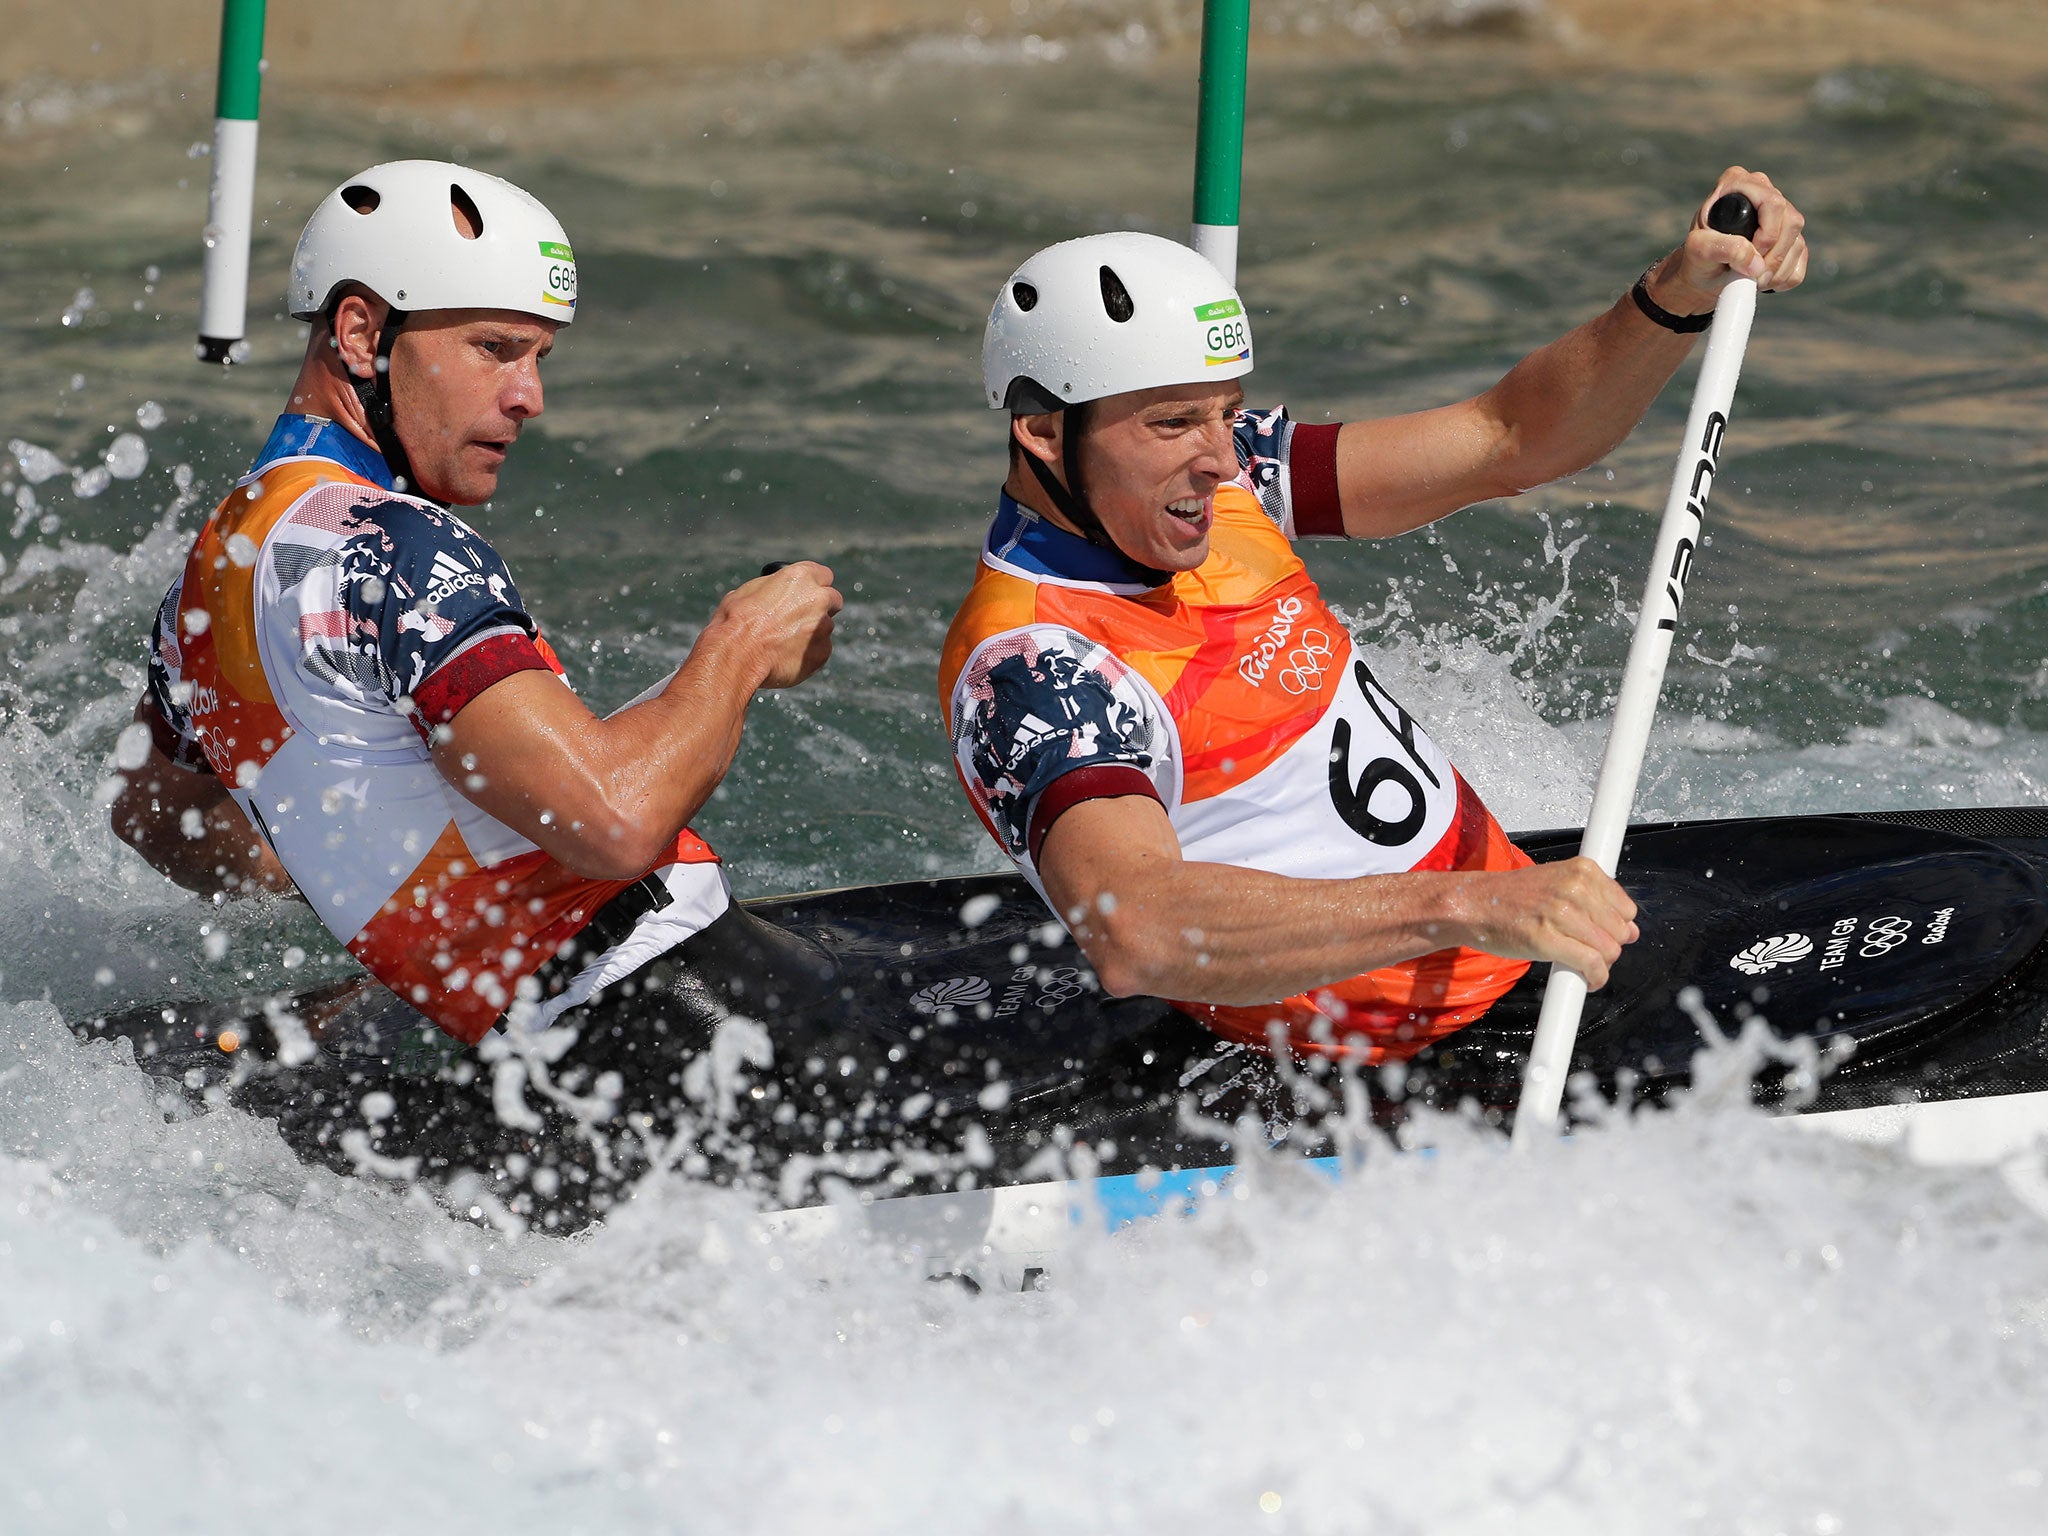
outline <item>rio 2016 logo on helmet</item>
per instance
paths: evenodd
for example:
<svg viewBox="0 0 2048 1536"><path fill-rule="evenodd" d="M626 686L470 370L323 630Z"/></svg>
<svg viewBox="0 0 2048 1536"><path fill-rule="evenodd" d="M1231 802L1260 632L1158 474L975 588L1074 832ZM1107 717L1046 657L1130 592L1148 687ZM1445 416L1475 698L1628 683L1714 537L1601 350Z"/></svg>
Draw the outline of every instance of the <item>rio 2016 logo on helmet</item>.
<svg viewBox="0 0 2048 1536"><path fill-rule="evenodd" d="M1084 237L1049 247L1033 256L1006 281L987 320L983 350L984 401L991 408L1018 412L1045 411L1138 390L1235 378L1253 371L1253 341L1241 299L1212 263L1186 246L1148 234L1125 232Z"/></svg>
<svg viewBox="0 0 2048 1536"><path fill-rule="evenodd" d="M1206 325L1205 342L1207 349L1206 363L1211 367L1249 361L1251 355L1248 322L1244 317L1240 300L1233 298L1197 306L1194 312L1196 320Z"/></svg>
<svg viewBox="0 0 2048 1536"><path fill-rule="evenodd" d="M365 170L324 199L307 224L294 255L288 297L290 313L301 320L318 318L344 283L356 283L402 311L472 308L518 311L565 324L574 320L578 288L574 252L560 223L539 200L503 179L447 162L416 160L385 163Z"/></svg>
<svg viewBox="0 0 2048 1536"><path fill-rule="evenodd" d="M577 276L573 252L570 246L565 242L543 240L539 242L540 252L548 264L544 290L541 295L544 306L567 308L567 318L572 318L576 304Z"/></svg>

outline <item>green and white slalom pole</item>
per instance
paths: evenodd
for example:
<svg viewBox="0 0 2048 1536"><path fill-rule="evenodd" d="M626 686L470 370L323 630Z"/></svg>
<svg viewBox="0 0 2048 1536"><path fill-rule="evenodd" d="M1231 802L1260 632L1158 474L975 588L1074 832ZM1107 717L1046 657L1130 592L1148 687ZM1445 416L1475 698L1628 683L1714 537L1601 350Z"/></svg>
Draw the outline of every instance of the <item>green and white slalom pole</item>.
<svg viewBox="0 0 2048 1536"><path fill-rule="evenodd" d="M247 354L244 339L257 153L258 119L266 0L224 0L207 221L204 233L203 274L196 355L202 362L225 365L239 360Z"/></svg>
<svg viewBox="0 0 2048 1536"><path fill-rule="evenodd" d="M1239 231L1242 154L1250 0L1205 0L1200 65L1197 153L1191 245L1235 285Z"/></svg>
<svg viewBox="0 0 2048 1536"><path fill-rule="evenodd" d="M1622 681L1616 712L1579 853L1614 876L1688 579L1693 566L1757 300L1756 282L1740 277L1727 283L1719 296ZM1585 978L1561 965L1552 966L1513 1124L1513 1146L1523 1151L1554 1128L1587 993ZM1710 208L1707 223L1718 232L1754 236L1758 215L1748 197L1731 191Z"/></svg>

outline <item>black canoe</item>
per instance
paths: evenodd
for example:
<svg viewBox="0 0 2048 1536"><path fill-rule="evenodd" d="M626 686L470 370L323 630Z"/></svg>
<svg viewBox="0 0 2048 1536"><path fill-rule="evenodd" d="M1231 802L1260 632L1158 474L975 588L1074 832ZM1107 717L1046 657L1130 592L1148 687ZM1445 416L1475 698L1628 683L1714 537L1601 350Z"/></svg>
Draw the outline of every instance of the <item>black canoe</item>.
<svg viewBox="0 0 2048 1536"><path fill-rule="evenodd" d="M130 1040L143 1070L181 1085L193 1103L271 1117L301 1157L347 1170L415 1177L555 1228L589 1220L657 1158L710 1178L756 1182L782 1205L812 1200L827 1174L889 1194L1029 1181L1078 1144L1105 1174L1226 1164L1233 1133L1319 1150L1315 1119L1330 1106L1331 1069L1224 1042L1156 998L1109 998L1021 878L991 874L750 901L658 963L660 985L616 987L567 1057L535 1069L493 1045L466 1051L381 987L356 981L295 996L171 1002L81 1023L82 1036ZM1810 1040L1837 1065L1787 1107L1822 1110L2048 1090L2048 809L2010 807L1636 825L1624 846L1619 876L1639 904L1642 935L1589 1006L1573 1063L1609 1095L1655 1098L1687 1083L1704 1012L1728 1031L1760 1013L1780 1035ZM1470 1103L1501 1125L1510 1118L1542 988L1540 967L1484 1018L1419 1056L1404 1073L1365 1073L1378 1118L1391 1123L1409 1102ZM1579 834L1555 831L1516 839L1538 860L1571 856ZM1758 1074L1758 1098L1784 1098L1788 1073L1778 1067Z"/></svg>

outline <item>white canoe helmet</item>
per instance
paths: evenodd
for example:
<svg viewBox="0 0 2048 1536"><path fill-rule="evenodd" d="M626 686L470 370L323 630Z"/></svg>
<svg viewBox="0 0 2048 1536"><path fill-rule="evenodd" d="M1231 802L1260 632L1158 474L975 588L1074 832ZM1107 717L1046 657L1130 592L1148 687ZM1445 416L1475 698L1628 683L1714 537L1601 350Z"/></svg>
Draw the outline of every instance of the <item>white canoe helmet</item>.
<svg viewBox="0 0 2048 1536"><path fill-rule="evenodd" d="M1060 411L1063 419L1061 475L1032 452L1021 457L1051 502L1086 539L1103 547L1117 547L1090 503L1081 475L1079 407L1109 396L1156 387L1229 380L1253 371L1253 348L1248 318L1233 286L1205 257L1176 242L1144 233L1117 232L1078 238L1045 248L1025 262L1004 285L986 323L983 347L984 400L989 407L1019 415ZM1137 564L1136 573L1154 585L1168 581L1171 573Z"/></svg>
<svg viewBox="0 0 2048 1536"><path fill-rule="evenodd" d="M1235 378L1253 371L1253 351L1248 319L1234 287L1207 259L1184 245L1150 234L1118 231L1054 244L1031 257L1005 283L988 318L983 345L984 396L987 406L1020 414L1044 412L1140 389Z"/></svg>
<svg viewBox="0 0 2048 1536"><path fill-rule="evenodd" d="M350 376L379 449L402 489L418 491L418 482L395 425L388 373L395 341L412 312L476 308L526 313L564 325L573 322L578 297L574 254L560 222L537 199L501 178L448 162L408 159L374 166L347 181L317 207L296 245L288 291L288 308L293 317L316 322L328 313L347 284L372 292L391 309L380 331L375 367L367 377Z"/></svg>
<svg viewBox="0 0 2048 1536"><path fill-rule="evenodd" d="M407 160L377 165L352 178L321 202L301 234L292 265L287 304L295 319L319 318L345 282L359 284L399 311L482 307L522 312L565 324L574 320L577 294L576 260L562 226L540 201L501 178L445 161ZM477 233L467 236L456 223L459 208Z"/></svg>

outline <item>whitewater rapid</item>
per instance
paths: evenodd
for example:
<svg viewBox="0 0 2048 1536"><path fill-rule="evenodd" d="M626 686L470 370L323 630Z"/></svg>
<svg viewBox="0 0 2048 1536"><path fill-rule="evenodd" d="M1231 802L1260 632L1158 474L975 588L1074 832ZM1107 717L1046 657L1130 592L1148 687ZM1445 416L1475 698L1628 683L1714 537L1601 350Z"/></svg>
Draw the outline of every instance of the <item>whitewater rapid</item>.
<svg viewBox="0 0 2048 1536"><path fill-rule="evenodd" d="M1283 1165L1263 1168L1194 1215L1106 1235L1080 1226L1047 1291L974 1296L876 1250L823 1254L761 1237L742 1198L675 1181L648 1187L605 1227L576 1240L500 1233L453 1219L421 1196L304 1168L264 1125L233 1113L192 1116L149 1085L113 1044L79 1045L48 1005L0 1008L0 1107L13 1145L0 1164L0 1505L12 1530L1011 1531L2024 1531L2048 1498L2048 1226L1998 1171L1922 1169L1896 1152L1797 1135L1749 1110L1698 1108L1600 1127L1520 1160L1490 1135L1438 1122L1429 1156L1378 1153L1337 1186Z"/></svg>
<svg viewBox="0 0 2048 1536"><path fill-rule="evenodd" d="M110 836L103 808L141 678L141 637L195 527L262 437L304 338L264 297L250 314L254 362L228 377L191 366L207 92L149 80L0 138L15 366L0 382L0 1096L0 1532L1066 1533L2035 1532L2048 1504L2048 1221L2039 1149L1990 1167L1923 1167L1905 1148L1806 1137L1726 1104L1595 1125L1525 1160L1453 1119L1432 1124L1428 1157L1378 1150L1338 1185L1263 1166L1192 1218L1074 1237L1047 1290L974 1296L879 1251L763 1240L746 1197L667 1179L579 1238L494 1229L404 1187L303 1166L258 1119L191 1107L74 1025L112 1008L331 980L352 966L303 908L266 899L217 907L169 887ZM2048 564L2038 468L2040 99L1886 64L1791 76L1648 76L1581 61L1553 80L1469 38L1443 56L1256 60L1243 277L1261 329L1260 394L1314 419L1410 409L1484 387L1518 353L1613 302L1726 163L1768 164L1813 216L1815 277L1760 318L1637 812L1642 819L2048 802L2048 685L2038 640ZM324 96L270 82L256 265L273 295L311 198L351 170L397 154L468 154L561 207L588 270L584 307L486 525L588 697L609 708L675 665L719 592L772 558L827 554L849 599L835 662L808 688L755 707L736 773L704 821L745 895L996 867L948 769L931 674L1002 456L973 384L973 341L993 285L1038 243L1099 227L1183 230L1193 62L1169 53L925 38L897 50L705 77ZM1602 470L1415 540L1309 556L1380 676L1517 830L1582 820L1684 388ZM1533 269L1528 229L1569 227L1571 259Z"/></svg>

